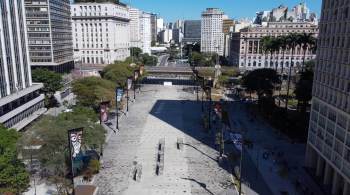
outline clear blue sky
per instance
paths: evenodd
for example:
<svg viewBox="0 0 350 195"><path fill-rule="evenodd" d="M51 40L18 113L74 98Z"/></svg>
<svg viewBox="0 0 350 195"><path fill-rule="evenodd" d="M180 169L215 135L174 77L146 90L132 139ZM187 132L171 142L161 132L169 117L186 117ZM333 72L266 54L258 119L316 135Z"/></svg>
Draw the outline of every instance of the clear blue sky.
<svg viewBox="0 0 350 195"><path fill-rule="evenodd" d="M282 4L291 7L303 1L303 0L122 0L120 1L129 4L130 1L132 6L148 12L152 12L157 13L168 22L173 22L179 19L199 19L200 17L201 11L208 7L215 7L220 8L230 17L236 19L249 17L250 18L254 18L256 11L269 10ZM319 17L321 6L322 0L306 0L307 5L312 12L316 12Z"/></svg>

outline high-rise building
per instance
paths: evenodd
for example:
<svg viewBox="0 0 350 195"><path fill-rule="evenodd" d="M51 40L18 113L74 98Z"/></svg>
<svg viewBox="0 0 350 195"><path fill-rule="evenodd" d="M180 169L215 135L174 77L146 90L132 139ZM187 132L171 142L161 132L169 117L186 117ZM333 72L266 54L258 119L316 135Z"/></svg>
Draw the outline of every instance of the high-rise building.
<svg viewBox="0 0 350 195"><path fill-rule="evenodd" d="M130 46L132 47L136 47L140 48L142 47L141 40L140 30L141 28L141 23L140 16L142 13L143 12L138 9L134 8L129 8L130 20Z"/></svg>
<svg viewBox="0 0 350 195"><path fill-rule="evenodd" d="M201 42L201 20L185 20L184 23L184 37L182 41L182 42L186 44L199 43Z"/></svg>
<svg viewBox="0 0 350 195"><path fill-rule="evenodd" d="M349 57L350 41L349 33L346 33L348 24L350 17L349 11L350 1L345 1L323 0L320 23L316 64L314 72L313 97L310 115L310 119L308 140L306 150L306 166L310 168L325 188L329 189L329 194L336 195L350 195L350 95L350 61Z"/></svg>
<svg viewBox="0 0 350 195"><path fill-rule="evenodd" d="M290 9L286 6L280 5L279 7L275 8L270 11L261 11L256 13L256 17L254 21L255 24L262 24L265 22L283 22L287 21L294 22L311 22L315 24L317 24L318 21L315 13L310 13L309 9L306 5L306 3L301 3Z"/></svg>
<svg viewBox="0 0 350 195"><path fill-rule="evenodd" d="M146 53L151 54L151 50L152 34L151 29L152 31L151 22L151 14L144 12L142 12L140 16L140 30L141 44L141 48L143 51L143 53Z"/></svg>
<svg viewBox="0 0 350 195"><path fill-rule="evenodd" d="M163 18L157 18L157 33L158 33L165 29L164 20Z"/></svg>
<svg viewBox="0 0 350 195"><path fill-rule="evenodd" d="M128 7L124 4L117 1L110 1L80 0L71 5L72 21L74 54L76 58L80 58L81 64L92 64L103 65L112 63L117 60L125 60L130 54L129 50L130 44L130 28L129 24L130 20Z"/></svg>
<svg viewBox="0 0 350 195"><path fill-rule="evenodd" d="M151 33L152 41L153 43L157 42L157 32L158 34L157 29L157 14L153 13L151 13Z"/></svg>
<svg viewBox="0 0 350 195"><path fill-rule="evenodd" d="M232 19L223 19L223 25L224 41L224 56L227 57L229 56L230 46L230 35L234 30L235 21Z"/></svg>
<svg viewBox="0 0 350 195"><path fill-rule="evenodd" d="M201 19L201 52L217 53L221 56L223 56L224 47L224 43L223 22L224 12L219 9L215 8L207 8L206 11L202 12Z"/></svg>
<svg viewBox="0 0 350 195"><path fill-rule="evenodd" d="M183 30L184 26L184 21L182 20L177 20L174 25L174 29L180 29L182 33L183 31L184 33L184 28Z"/></svg>
<svg viewBox="0 0 350 195"><path fill-rule="evenodd" d="M176 29L172 29L172 38L174 42L174 43L178 44L182 42L183 35L181 31L181 29L174 28Z"/></svg>
<svg viewBox="0 0 350 195"><path fill-rule="evenodd" d="M242 70L252 70L262 68L276 68L280 69L284 66L284 71L287 71L291 60L291 51L286 51L283 58L282 52L278 52L277 55L273 55L271 59L271 53L265 53L262 48L261 39L266 36L270 36L275 37L292 33L310 33L317 37L318 31L318 26L307 22L270 22L265 26L253 26L242 29L238 32L232 33L231 35L229 59L230 63ZM293 56L295 62L293 65L293 71L301 70L304 52L302 48L298 48ZM310 60L315 58L315 53L311 50L307 48L306 55L306 61Z"/></svg>
<svg viewBox="0 0 350 195"><path fill-rule="evenodd" d="M29 60L29 55L27 41L27 35L25 31L26 27L24 1L0 1L0 123L4 125L5 127L20 130L42 114L45 110L44 105L44 95L38 93L43 86L42 84L32 84L31 71Z"/></svg>
<svg viewBox="0 0 350 195"><path fill-rule="evenodd" d="M164 29L166 30L162 30L159 34L159 41L162 43L166 43L164 44L170 43L173 39L173 31L170 29Z"/></svg>
<svg viewBox="0 0 350 195"><path fill-rule="evenodd" d="M34 68L46 68L61 73L69 72L74 69L74 65L71 22L70 11L70 0L24 0L26 13L26 19L28 38L30 65Z"/></svg>

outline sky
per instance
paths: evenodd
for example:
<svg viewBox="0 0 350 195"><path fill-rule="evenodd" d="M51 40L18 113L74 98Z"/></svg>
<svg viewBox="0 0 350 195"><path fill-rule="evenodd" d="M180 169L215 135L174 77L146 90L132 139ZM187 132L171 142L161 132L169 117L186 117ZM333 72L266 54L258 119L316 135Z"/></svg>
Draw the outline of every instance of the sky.
<svg viewBox="0 0 350 195"><path fill-rule="evenodd" d="M271 10L273 8L277 7L282 4L291 8L304 0L122 0L120 1L128 4L131 2L132 7L138 8L144 11L156 13L160 15L160 17L164 18L166 22L173 22L179 19L200 19L201 12L209 7L221 8L230 18L238 19L243 18L253 18L257 11ZM322 1L323 0L305 0L309 8L312 12L316 12L319 17Z"/></svg>

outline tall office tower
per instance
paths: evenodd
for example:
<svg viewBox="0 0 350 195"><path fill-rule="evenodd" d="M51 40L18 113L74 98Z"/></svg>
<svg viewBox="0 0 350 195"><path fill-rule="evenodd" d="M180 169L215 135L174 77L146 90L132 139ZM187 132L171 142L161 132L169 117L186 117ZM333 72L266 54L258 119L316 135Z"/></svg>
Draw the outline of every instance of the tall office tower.
<svg viewBox="0 0 350 195"><path fill-rule="evenodd" d="M349 11L350 1L323 0L319 29L320 29L316 62L313 91L313 96L308 139L306 153L306 166L311 168L326 188L329 188L332 195L350 195L350 95L350 61L349 57L350 41L350 36L347 28L350 17Z"/></svg>
<svg viewBox="0 0 350 195"><path fill-rule="evenodd" d="M76 58L79 58L83 65L91 64L100 65L104 65L112 63L117 60L125 60L130 54L129 50L130 44L130 28L129 24L130 20L129 14L129 10L126 5L118 2L119 1L99 0L100 1L92 0L76 0L74 4L71 5L72 21L74 54Z"/></svg>
<svg viewBox="0 0 350 195"><path fill-rule="evenodd" d="M0 1L0 123L4 125L5 127L20 130L36 118L45 111L44 104L44 95L40 94L39 91L43 86L42 84L33 84L31 78L31 70L29 62L29 55L27 41L27 36L25 32L26 27L24 1L20 0L12 0L10 1Z"/></svg>
<svg viewBox="0 0 350 195"><path fill-rule="evenodd" d="M229 56L230 48L230 35L234 30L235 21L232 19L223 19L223 25L224 41L224 56L227 57Z"/></svg>
<svg viewBox="0 0 350 195"><path fill-rule="evenodd" d="M140 30L141 28L141 23L140 16L142 13L143 12L138 9L134 8L129 8L130 20L130 46L132 47L136 47L140 48L142 47L141 40Z"/></svg>
<svg viewBox="0 0 350 195"><path fill-rule="evenodd" d="M46 68L61 73L66 73L74 69L74 63L71 22L70 9L70 0L24 0L25 4L29 51L30 65L34 68Z"/></svg>
<svg viewBox="0 0 350 195"><path fill-rule="evenodd" d="M153 43L157 42L157 32L158 34L157 29L157 14L153 13L151 13L151 33L152 41Z"/></svg>
<svg viewBox="0 0 350 195"><path fill-rule="evenodd" d="M185 20L184 23L184 37L182 40L183 43L187 44L200 43L201 41L201 20Z"/></svg>
<svg viewBox="0 0 350 195"><path fill-rule="evenodd" d="M215 8L207 8L206 11L202 12L201 19L201 52L216 53L223 57L224 45L223 21L224 12L219 9Z"/></svg>
<svg viewBox="0 0 350 195"><path fill-rule="evenodd" d="M144 12L143 11L140 15L140 30L141 44L141 48L143 51L143 53L146 53L151 54L151 44L152 40L151 23L151 14Z"/></svg>

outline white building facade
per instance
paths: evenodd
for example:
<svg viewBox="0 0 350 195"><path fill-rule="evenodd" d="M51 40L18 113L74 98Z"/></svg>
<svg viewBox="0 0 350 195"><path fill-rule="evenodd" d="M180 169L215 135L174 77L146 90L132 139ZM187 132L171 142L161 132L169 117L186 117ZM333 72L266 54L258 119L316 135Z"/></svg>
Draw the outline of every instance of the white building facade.
<svg viewBox="0 0 350 195"><path fill-rule="evenodd" d="M141 33L140 31L141 27L141 23L140 16L142 13L143 12L136 8L129 8L130 20L130 46L132 47L136 47L141 48L142 46L141 37Z"/></svg>
<svg viewBox="0 0 350 195"><path fill-rule="evenodd" d="M27 35L25 31L26 27L24 1L20 0L14 0L12 1L0 1L0 123L4 125L5 127L20 130L42 114L45 110L44 105L44 95L40 94L39 91L43 86L42 84L33 84L31 77L31 67L30 69Z"/></svg>
<svg viewBox="0 0 350 195"><path fill-rule="evenodd" d="M71 5L74 54L76 58L80 58L81 64L98 64L103 65L112 63L117 60L119 61L124 60L130 55L129 49L130 45L130 28L129 24L130 20L129 14L129 10L126 5L119 3L107 2L99 3L89 2L87 3L75 3Z"/></svg>
<svg viewBox="0 0 350 195"><path fill-rule="evenodd" d="M266 36L276 37L293 33L310 33L317 37L318 33L318 26L308 22L271 22L264 26L260 26L248 27L240 30L240 32L232 33L231 38L229 60L231 64L237 67L241 70L253 70L263 68L272 68L283 69L285 73L291 64L291 49L284 52L284 59L282 51L280 51L275 54L265 53L261 43L261 39ZM304 53L302 48L298 45L293 56L294 59L293 70L296 71L301 69ZM314 52L308 48L306 52L306 56L305 61L313 60L316 57Z"/></svg>
<svg viewBox="0 0 350 195"><path fill-rule="evenodd" d="M201 52L216 53L217 53L221 56L223 56L224 52L224 41L223 24L224 12L219 9L215 8L207 8L206 11L202 12L201 21Z"/></svg>
<svg viewBox="0 0 350 195"><path fill-rule="evenodd" d="M141 44L141 48L144 54L145 53L151 54L152 33L151 30L151 15L150 13L143 12L140 16L140 30Z"/></svg>
<svg viewBox="0 0 350 195"><path fill-rule="evenodd" d="M345 1L323 0L320 24L320 32L318 40L318 45L313 88L313 96L308 139L306 150L306 166L310 169L329 192L330 195L350 195L350 95L350 60L349 56L350 46L350 37L347 26L350 16L348 10L350 5L350 1Z"/></svg>

